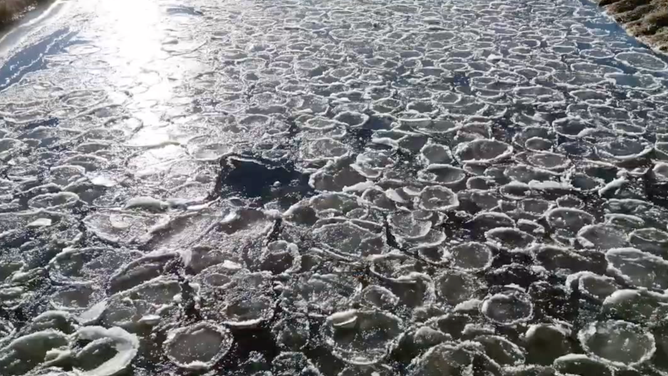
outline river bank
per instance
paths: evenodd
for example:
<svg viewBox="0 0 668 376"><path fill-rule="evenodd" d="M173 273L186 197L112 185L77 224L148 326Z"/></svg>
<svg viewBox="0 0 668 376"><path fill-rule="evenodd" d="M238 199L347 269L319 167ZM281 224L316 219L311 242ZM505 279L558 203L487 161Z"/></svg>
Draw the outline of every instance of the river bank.
<svg viewBox="0 0 668 376"><path fill-rule="evenodd" d="M623 26L629 34L637 38L642 42L661 52L668 53L668 3L664 0L603 0L598 2L612 18Z"/></svg>
<svg viewBox="0 0 668 376"><path fill-rule="evenodd" d="M10 22L19 18L30 10L30 8L40 3L45 2L44 0L0 0L0 27Z"/></svg>

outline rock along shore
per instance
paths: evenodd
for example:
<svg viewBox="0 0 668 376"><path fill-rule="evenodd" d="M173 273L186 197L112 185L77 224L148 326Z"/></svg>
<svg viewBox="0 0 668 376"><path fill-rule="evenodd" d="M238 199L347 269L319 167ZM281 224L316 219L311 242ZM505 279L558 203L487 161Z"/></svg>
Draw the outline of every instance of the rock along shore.
<svg viewBox="0 0 668 376"><path fill-rule="evenodd" d="M598 3L608 14L625 28L629 34L637 38L642 42L664 53L668 52L668 0L601 0Z"/></svg>
<svg viewBox="0 0 668 376"><path fill-rule="evenodd" d="M45 0L0 0L0 27L20 17L32 6L40 2L42 2Z"/></svg>

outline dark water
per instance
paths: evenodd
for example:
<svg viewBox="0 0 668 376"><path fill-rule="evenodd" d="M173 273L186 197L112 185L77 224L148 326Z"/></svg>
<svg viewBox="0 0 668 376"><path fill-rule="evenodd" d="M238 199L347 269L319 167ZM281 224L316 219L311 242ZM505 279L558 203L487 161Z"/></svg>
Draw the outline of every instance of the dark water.
<svg viewBox="0 0 668 376"><path fill-rule="evenodd" d="M5 62L0 70L0 90L3 90L12 85L19 82L26 74L46 68L45 57L51 55L62 53L64 49L71 43L71 39L77 34L66 28L57 31L35 44L25 48L18 52Z"/></svg>

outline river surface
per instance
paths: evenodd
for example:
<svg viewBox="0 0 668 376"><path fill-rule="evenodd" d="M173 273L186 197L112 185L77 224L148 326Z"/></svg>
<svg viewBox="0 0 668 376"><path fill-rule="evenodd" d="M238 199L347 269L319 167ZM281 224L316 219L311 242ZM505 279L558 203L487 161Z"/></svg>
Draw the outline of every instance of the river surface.
<svg viewBox="0 0 668 376"><path fill-rule="evenodd" d="M572 0L451 0L447 1L327 0L180 0L62 0L9 32L0 41L0 375L272 375L375 376L398 375L620 376L668 375L668 60L635 42L591 4Z"/></svg>

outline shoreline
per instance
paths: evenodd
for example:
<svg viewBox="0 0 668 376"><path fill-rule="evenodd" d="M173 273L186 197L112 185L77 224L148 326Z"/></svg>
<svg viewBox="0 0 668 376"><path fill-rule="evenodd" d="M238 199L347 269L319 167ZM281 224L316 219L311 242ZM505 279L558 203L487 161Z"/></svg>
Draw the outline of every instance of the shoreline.
<svg viewBox="0 0 668 376"><path fill-rule="evenodd" d="M599 6L603 8L604 12L624 28L627 33L652 48L659 52L668 53L668 3L664 0L596 0Z"/></svg>
<svg viewBox="0 0 668 376"><path fill-rule="evenodd" d="M13 22L18 21L35 7L42 3L46 2L46 0L0 0L0 28L3 28L9 25Z"/></svg>
<svg viewBox="0 0 668 376"><path fill-rule="evenodd" d="M2 61L4 56L13 45L27 34L35 29L38 25L42 24L45 20L53 17L65 8L70 2L66 0L36 0L17 16L8 22L4 23L0 23L0 61Z"/></svg>

